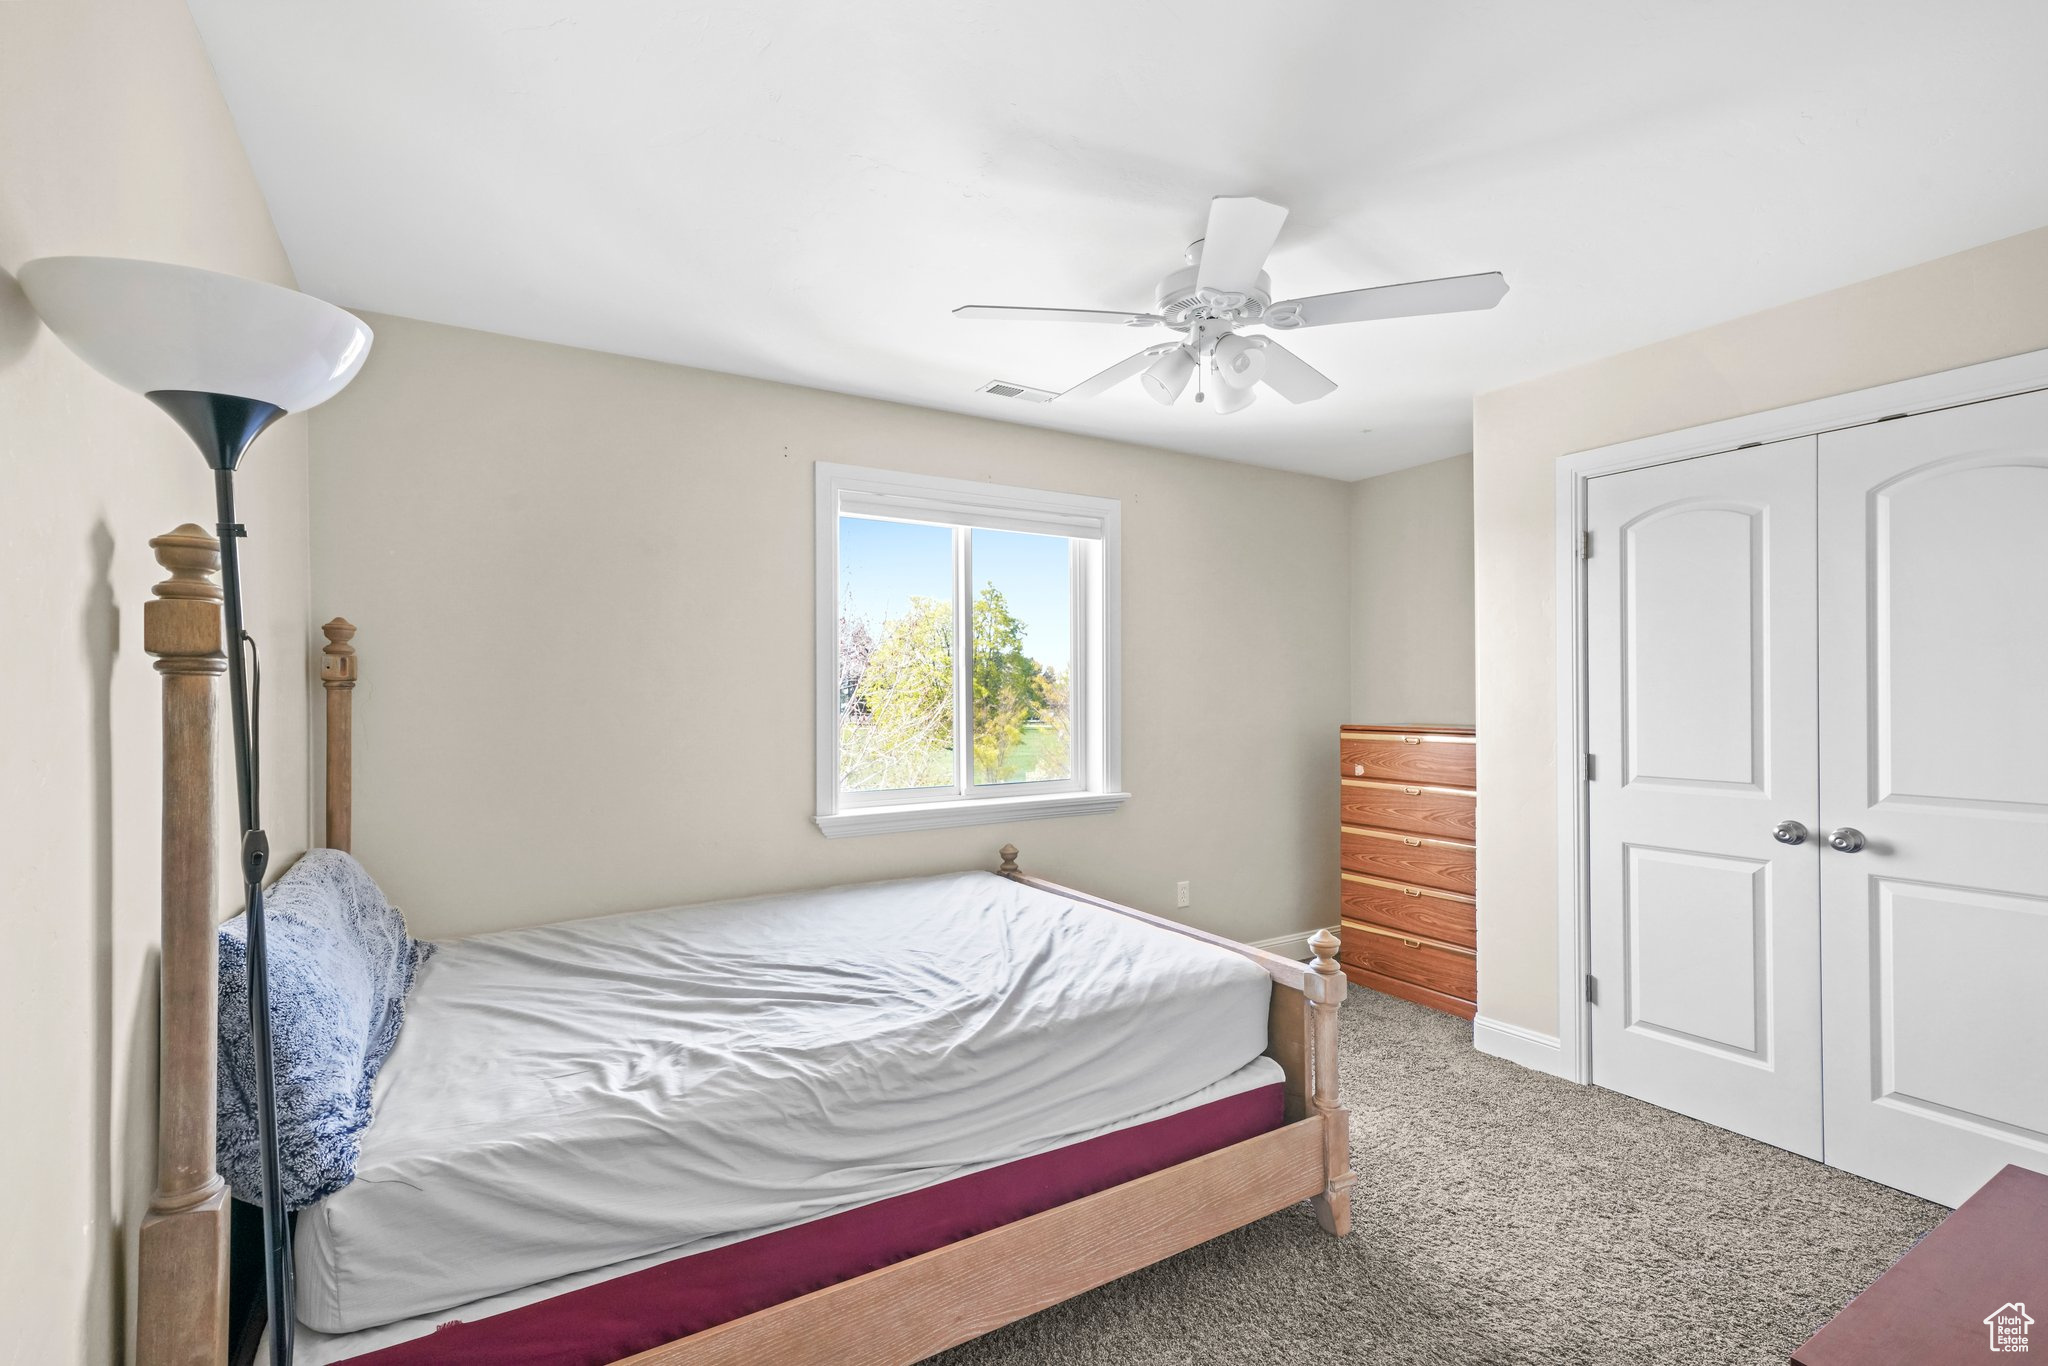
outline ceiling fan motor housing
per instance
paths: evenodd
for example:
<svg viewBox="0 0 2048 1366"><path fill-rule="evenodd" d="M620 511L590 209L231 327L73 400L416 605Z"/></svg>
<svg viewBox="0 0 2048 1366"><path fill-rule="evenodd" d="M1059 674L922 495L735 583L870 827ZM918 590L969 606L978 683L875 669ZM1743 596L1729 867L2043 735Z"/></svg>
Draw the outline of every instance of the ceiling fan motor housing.
<svg viewBox="0 0 2048 1366"><path fill-rule="evenodd" d="M1262 270L1253 289L1244 295L1218 299L1204 296L1197 286L1200 268L1199 262L1168 273L1159 283L1157 294L1157 311L1169 328L1186 331L1205 317L1221 318L1228 312L1241 324L1255 321L1271 301L1269 275ZM1241 302L1231 302L1241 296Z"/></svg>

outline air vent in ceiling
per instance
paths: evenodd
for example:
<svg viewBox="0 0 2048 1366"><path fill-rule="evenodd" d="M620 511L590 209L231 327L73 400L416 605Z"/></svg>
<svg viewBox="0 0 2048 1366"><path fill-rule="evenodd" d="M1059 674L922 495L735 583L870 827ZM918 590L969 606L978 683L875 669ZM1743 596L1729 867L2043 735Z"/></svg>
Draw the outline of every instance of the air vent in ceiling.
<svg viewBox="0 0 2048 1366"><path fill-rule="evenodd" d="M1058 396L1054 392L1019 384L996 380L992 380L977 391L995 396L1039 403L1049 402Z"/></svg>

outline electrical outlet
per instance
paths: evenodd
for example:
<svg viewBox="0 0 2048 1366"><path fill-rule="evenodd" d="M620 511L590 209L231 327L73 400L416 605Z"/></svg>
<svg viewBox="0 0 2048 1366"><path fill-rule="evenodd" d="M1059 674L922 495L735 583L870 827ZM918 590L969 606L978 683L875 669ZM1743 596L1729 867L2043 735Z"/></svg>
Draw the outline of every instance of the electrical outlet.
<svg viewBox="0 0 2048 1366"><path fill-rule="evenodd" d="M1190 904L1190 884L1186 881L1179 881L1176 887L1176 908L1187 908Z"/></svg>

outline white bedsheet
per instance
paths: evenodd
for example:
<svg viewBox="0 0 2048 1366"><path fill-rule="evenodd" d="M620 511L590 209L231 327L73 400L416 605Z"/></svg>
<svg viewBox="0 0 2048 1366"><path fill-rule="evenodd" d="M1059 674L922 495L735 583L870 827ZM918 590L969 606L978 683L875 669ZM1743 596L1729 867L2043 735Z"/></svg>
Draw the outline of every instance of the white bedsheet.
<svg viewBox="0 0 2048 1366"><path fill-rule="evenodd" d="M299 1319L331 1334L387 1323L711 1239L779 1227L1033 1154L1181 1102L1235 1074L1264 1051L1270 986L1261 968L1230 951L979 872L749 899L499 933L447 944L421 970L398 1045L381 1073L354 1183L301 1215L297 1230Z"/></svg>

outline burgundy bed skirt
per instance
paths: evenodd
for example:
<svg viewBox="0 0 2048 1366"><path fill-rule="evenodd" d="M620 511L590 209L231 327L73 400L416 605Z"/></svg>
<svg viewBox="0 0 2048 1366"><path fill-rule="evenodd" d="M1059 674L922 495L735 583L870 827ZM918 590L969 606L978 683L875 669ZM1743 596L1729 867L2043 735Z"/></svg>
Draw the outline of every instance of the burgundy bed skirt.
<svg viewBox="0 0 2048 1366"><path fill-rule="evenodd" d="M451 1322L422 1337L346 1359L346 1366L600 1366L1272 1131L1284 1123L1284 1088L1276 1083L1173 1115L767 1234L676 1259L471 1322Z"/></svg>

